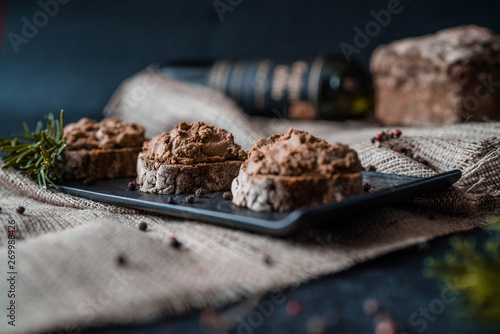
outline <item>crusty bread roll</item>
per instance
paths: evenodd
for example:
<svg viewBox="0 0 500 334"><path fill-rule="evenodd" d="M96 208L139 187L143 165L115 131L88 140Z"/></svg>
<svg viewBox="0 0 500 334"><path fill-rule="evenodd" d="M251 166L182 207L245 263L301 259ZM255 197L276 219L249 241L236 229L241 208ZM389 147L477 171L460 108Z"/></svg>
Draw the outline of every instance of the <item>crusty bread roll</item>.
<svg viewBox="0 0 500 334"><path fill-rule="evenodd" d="M137 180L141 191L150 193L169 194L194 193L197 189L202 188L206 191L216 191L229 190L232 182L238 173L240 167L247 155L234 141L233 135L225 130L206 125L200 121L189 124L182 122L171 131L155 137L149 142L144 143L142 152L137 160Z"/></svg>
<svg viewBox="0 0 500 334"><path fill-rule="evenodd" d="M249 152L248 160L242 164L238 177L232 182L233 203L240 206L244 206L256 211L290 211L305 206L337 201L362 193L362 167L356 152L345 145L337 143L332 146L323 140L319 139L304 131L290 129L286 135L278 134L258 141Z"/></svg>

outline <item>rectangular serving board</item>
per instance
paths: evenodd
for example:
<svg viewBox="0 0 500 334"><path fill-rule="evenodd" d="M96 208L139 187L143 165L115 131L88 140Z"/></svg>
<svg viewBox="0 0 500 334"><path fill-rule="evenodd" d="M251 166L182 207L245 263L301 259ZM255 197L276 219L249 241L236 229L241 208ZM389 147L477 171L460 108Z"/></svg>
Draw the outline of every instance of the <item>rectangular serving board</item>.
<svg viewBox="0 0 500 334"><path fill-rule="evenodd" d="M426 178L422 178L372 172L363 172L363 182L371 184L371 190L355 197L338 202L334 202L316 206L305 207L291 212L257 212L244 208L236 206L229 200L225 200L222 196L223 192L211 192L200 198L196 197L193 204L186 203L186 197L190 194L174 195L163 195L144 193L137 190L131 191L127 189L127 185L133 178L125 178L98 180L87 186L81 181L65 181L58 189L65 193L94 200L156 213L160 213L187 219L194 219L223 226L276 236L286 236L299 229L309 225L322 223L335 224L337 219L342 219L347 215L403 201L415 196L444 190L460 179L461 173L458 169L448 172ZM178 204L167 204L172 196Z"/></svg>

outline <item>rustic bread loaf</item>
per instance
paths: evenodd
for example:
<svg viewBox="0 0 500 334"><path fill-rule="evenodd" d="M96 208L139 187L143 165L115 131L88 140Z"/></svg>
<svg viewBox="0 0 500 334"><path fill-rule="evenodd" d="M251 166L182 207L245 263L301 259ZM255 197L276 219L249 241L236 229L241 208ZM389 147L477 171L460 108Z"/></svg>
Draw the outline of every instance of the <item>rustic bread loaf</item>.
<svg viewBox="0 0 500 334"><path fill-rule="evenodd" d="M278 134L258 141L249 152L248 160L244 162L237 177L232 183L233 203L240 206L245 206L256 211L290 211L306 205L312 205L337 201L362 193L362 167L356 152L347 146L338 143L331 145L325 141L317 138L304 131L290 129L286 135Z"/></svg>
<svg viewBox="0 0 500 334"><path fill-rule="evenodd" d="M142 152L137 160L137 180L141 191L150 193L169 194L194 193L197 189L202 188L206 191L214 191L229 190L232 182L236 176L242 163L246 158L246 152L242 150L240 146L234 143L233 135L225 130L206 125L202 122L196 122L189 124L182 122L171 131L155 137L148 142L144 143Z"/></svg>
<svg viewBox="0 0 500 334"><path fill-rule="evenodd" d="M473 121L500 120L500 37L485 28L469 25L439 31L435 34L414 38L408 38L379 47L373 52L370 62L370 68L373 75L375 90L375 115L383 123L389 125L440 125L468 120Z"/></svg>

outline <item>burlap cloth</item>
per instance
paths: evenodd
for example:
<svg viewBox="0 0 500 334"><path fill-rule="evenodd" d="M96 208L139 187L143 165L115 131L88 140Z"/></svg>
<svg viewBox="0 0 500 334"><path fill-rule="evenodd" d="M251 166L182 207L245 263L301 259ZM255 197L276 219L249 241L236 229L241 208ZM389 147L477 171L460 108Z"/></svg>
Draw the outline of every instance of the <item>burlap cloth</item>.
<svg viewBox="0 0 500 334"><path fill-rule="evenodd" d="M409 146L428 163L423 164L387 148L375 148L369 139L381 129L365 123L297 122L248 118L228 99L206 88L193 86L166 79L151 67L123 83L106 108L106 114L146 125L150 136L170 128L181 120L190 121L201 120L230 130L245 149L262 136L285 131L291 126L304 129L331 142L338 141L354 144L364 165L372 164L381 172L420 176L427 176L457 168L463 172L463 177L450 191L421 197L403 205L379 208L354 219L334 220L329 228L307 230L290 238L280 239L218 227L203 223L145 213L73 197L51 190L45 191L13 170L0 170L1 207L0 264L2 274L7 272L7 224L14 219L17 228L16 253L17 284L16 289L16 327L8 326L6 318L6 301L0 306L0 333L24 333L57 330L70 333L79 328L109 324L139 323L208 306L216 307L249 296L296 285L320 276L344 270L359 262L439 236L480 226L485 214L499 214L500 200L500 123L464 124L432 129L404 129L399 145ZM0 294L4 302L9 287L1 276ZM173 235L183 244L180 250L172 248L168 239ZM147 232L138 231L140 221L149 225ZM24 216L15 212L18 205L27 208ZM271 266L263 260L266 256L272 257Z"/></svg>

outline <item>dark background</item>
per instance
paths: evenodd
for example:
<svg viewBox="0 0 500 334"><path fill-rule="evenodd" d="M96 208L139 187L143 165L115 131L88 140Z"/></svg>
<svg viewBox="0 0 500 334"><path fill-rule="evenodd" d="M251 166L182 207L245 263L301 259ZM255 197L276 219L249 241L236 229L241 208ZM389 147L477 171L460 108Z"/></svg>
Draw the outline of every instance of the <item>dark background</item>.
<svg viewBox="0 0 500 334"><path fill-rule="evenodd" d="M0 136L7 136L23 120L38 120L45 114L65 109L67 120L72 121L85 116L98 119L102 118L102 109L121 81L150 64L185 58L207 58L229 56L248 56L295 57L327 53L340 53L339 43L344 42L353 44L356 26L363 30L366 24L373 19L369 11L387 9L388 1L280 0L232 0L238 4L232 11L225 12L221 21L212 0L145 0L141 1L121 0L64 0L59 9L27 44L20 44L17 54L5 34L12 33L22 36L23 16L33 23L33 16L42 9L38 1L16 0L0 0L6 20L0 58L0 111L3 123L10 123L0 127ZM401 0L402 12L393 16L389 25L381 30L357 56L366 68L372 51L377 45L401 38L434 32L439 29L462 24L476 24L488 27L500 34L500 6L497 0L470 1L460 0L429 1L417 0ZM45 3L56 0L40 0Z"/></svg>
<svg viewBox="0 0 500 334"><path fill-rule="evenodd" d="M355 26L364 29L365 23L374 20L369 11L386 9L388 1L278 0L244 0L231 11L225 12L221 22L212 0L144 1L118 0L95 1L71 0L60 8L27 44L20 44L17 54L6 35L10 33L21 35L24 16L30 21L41 8L37 1L16 0L0 1L0 34L3 38L0 56L0 138L21 130L21 121L27 121L31 124L45 114L65 108L67 121L75 121L82 117L102 118L102 109L121 81L150 64L186 58L214 58L228 56L300 57L324 53L340 53L339 43L353 43ZM398 252L361 265L351 270L310 283L286 294L287 300L298 299L303 303L304 313L295 319L286 314L284 305L278 306L276 312L254 333L304 333L308 317L315 315L325 315L332 310L340 316L340 321L329 332L367 333L373 331L372 319L363 315L361 305L366 297L376 297L386 306L400 326L411 333L417 333L418 327L409 326L408 317L440 296L441 289L436 282L422 277L423 259L429 255L442 256L448 247L448 238L442 238L427 246ZM389 24L356 56L367 69L371 51L379 44L406 37L420 35L462 24L479 24L500 33L500 2L496 0L471 1L445 0L441 1L401 0L402 12L393 16ZM166 320L135 328L98 329L91 332L108 333L158 333L197 332L201 330L196 313L176 320ZM424 333L486 332L455 316L458 306L455 302L431 323ZM485 231L466 232L469 237L485 237Z"/></svg>

